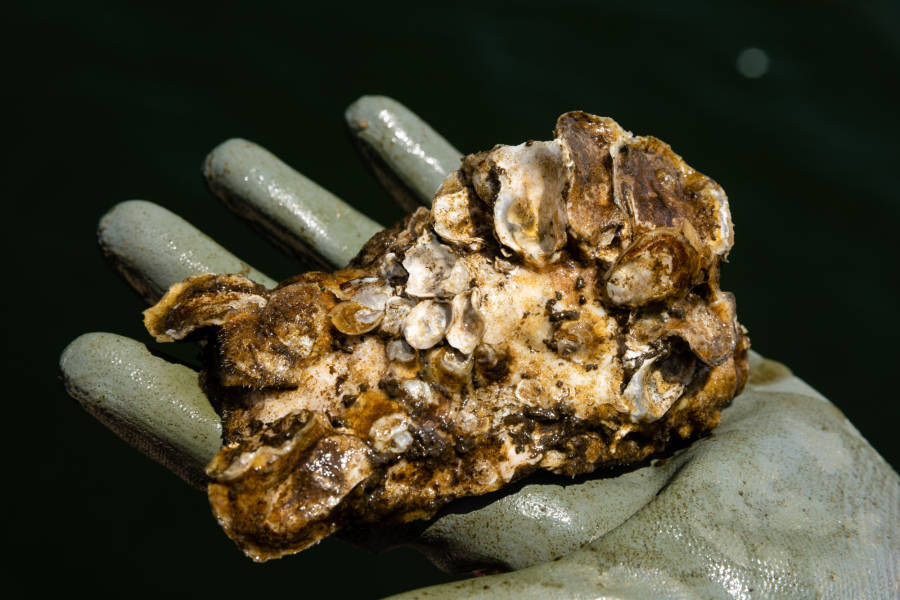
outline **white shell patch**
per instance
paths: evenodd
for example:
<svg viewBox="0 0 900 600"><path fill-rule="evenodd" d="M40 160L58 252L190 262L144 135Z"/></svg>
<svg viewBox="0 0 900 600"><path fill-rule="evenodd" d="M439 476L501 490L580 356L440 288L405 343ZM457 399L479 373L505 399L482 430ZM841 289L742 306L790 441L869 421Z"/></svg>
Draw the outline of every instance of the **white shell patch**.
<svg viewBox="0 0 900 600"><path fill-rule="evenodd" d="M403 335L409 345L417 349L427 349L432 347L443 339L450 326L452 317L451 304L444 302L439 302L432 300L424 300L415 306L405 320L403 327Z"/></svg>
<svg viewBox="0 0 900 600"><path fill-rule="evenodd" d="M441 285L449 276L457 261L457 257L451 248L436 241L430 230L426 229L419 238L414 246L407 252L402 264L409 274L409 282L405 291L410 295L422 298L440 296L446 294Z"/></svg>

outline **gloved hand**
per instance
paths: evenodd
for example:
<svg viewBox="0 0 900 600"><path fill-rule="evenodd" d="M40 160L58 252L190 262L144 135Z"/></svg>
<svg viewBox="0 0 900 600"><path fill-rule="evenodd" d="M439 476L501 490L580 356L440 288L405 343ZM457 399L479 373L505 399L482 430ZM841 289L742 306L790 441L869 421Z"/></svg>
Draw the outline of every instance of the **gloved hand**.
<svg viewBox="0 0 900 600"><path fill-rule="evenodd" d="M431 520L341 532L344 541L375 551L406 544L420 549L444 570L461 573L475 571L499 574L403 594L402 598L772 598L819 597L900 598L900 478L834 406L780 365L751 352L751 379L745 391L724 411L722 424L711 435L645 464L569 479L542 472L492 494L455 501ZM206 489L204 467L221 445L221 422L198 387L195 371L150 353L142 343L108 333L92 333L74 340L60 357L60 374L69 394L125 440L196 487ZM379 226L251 142L231 139L213 150L203 168L211 192L289 255L314 268L342 268ZM239 273L270 287L277 282L238 259L177 216L149 202L133 201L117 205L100 221L99 242L110 263L152 304L172 285L197 273ZM384 97L364 97L347 109L347 126L360 154L382 184L407 211L426 204L445 176L456 169L462 154L402 105Z"/></svg>

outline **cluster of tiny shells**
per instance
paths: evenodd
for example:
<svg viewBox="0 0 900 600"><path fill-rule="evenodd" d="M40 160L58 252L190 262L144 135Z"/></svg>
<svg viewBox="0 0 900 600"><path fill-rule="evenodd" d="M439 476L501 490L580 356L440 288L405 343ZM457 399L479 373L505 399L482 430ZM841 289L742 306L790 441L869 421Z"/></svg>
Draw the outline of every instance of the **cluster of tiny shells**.
<svg viewBox="0 0 900 600"><path fill-rule="evenodd" d="M380 331L389 336L401 334L407 345L417 350L428 350L445 339L454 348L465 354L471 354L480 341L484 331L484 318L478 308L480 296L477 289L470 289L470 277L464 264L450 247L441 243L427 228L399 265L394 254L385 256L383 272L388 273L390 278L365 278L349 282L342 291L343 301L329 313L334 327L344 334L355 336L371 332L380 326ZM404 280L407 286L392 288L391 281ZM401 292L403 296L393 295L394 291Z"/></svg>

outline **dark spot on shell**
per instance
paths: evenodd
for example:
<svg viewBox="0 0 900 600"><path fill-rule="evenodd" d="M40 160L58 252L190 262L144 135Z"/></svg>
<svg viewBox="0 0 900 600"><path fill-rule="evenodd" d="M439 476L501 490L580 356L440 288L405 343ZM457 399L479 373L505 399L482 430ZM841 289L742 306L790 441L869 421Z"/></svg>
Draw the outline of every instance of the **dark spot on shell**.
<svg viewBox="0 0 900 600"><path fill-rule="evenodd" d="M568 310L555 313L552 313L549 319L552 322L556 322L570 320L576 320L580 318L580 313L575 310Z"/></svg>

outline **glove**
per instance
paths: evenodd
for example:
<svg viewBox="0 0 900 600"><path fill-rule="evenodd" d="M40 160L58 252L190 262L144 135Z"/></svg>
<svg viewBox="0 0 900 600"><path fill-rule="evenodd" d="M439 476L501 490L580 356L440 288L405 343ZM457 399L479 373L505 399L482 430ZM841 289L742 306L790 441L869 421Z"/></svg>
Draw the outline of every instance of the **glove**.
<svg viewBox="0 0 900 600"><path fill-rule="evenodd" d="M344 531L338 537L372 552L412 545L445 571L457 573L477 572L488 576L411 592L396 598L689 598L900 597L900 478L833 405L779 364L751 352L751 379L744 392L723 413L722 423L711 435L643 463L571 479L540 472L490 495L457 500L428 521ZM208 483L203 469L221 446L221 422L198 387L196 371L154 354L139 342L109 333L90 333L73 340L60 357L60 375L68 393L127 442L200 490ZM253 143L235 138L212 150L202 169L209 191L284 252L312 268L332 270L344 266L381 227ZM237 273L273 288L276 282L234 256L179 217L149 202L131 201L117 205L99 222L98 241L109 263L151 304L173 284L198 273ZM384 97L363 97L346 111L347 127L362 159L398 203L409 211L429 201L445 177L457 167L461 153L401 104Z"/></svg>

